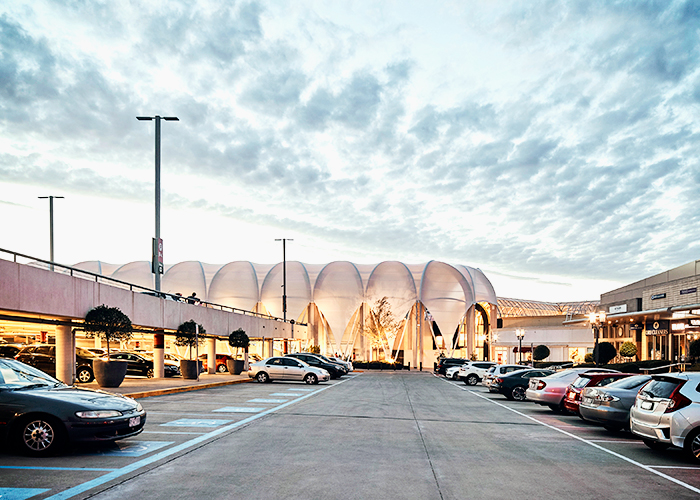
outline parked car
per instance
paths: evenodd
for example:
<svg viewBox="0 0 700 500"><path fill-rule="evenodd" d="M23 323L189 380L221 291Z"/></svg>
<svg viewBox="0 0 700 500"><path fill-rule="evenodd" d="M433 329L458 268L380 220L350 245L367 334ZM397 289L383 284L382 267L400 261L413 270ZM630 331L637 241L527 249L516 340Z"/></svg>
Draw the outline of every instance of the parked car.
<svg viewBox="0 0 700 500"><path fill-rule="evenodd" d="M603 387L586 387L583 391L579 408L579 414L584 420L600 424L609 431L616 431L629 427L630 409L635 400L640 388L651 379L651 375L634 375L629 377L614 381Z"/></svg>
<svg viewBox="0 0 700 500"><path fill-rule="evenodd" d="M446 371L448 367L453 366L460 366L469 361L469 360L461 358L439 358L437 363L435 367L435 373L442 375L446 375Z"/></svg>
<svg viewBox="0 0 700 500"><path fill-rule="evenodd" d="M552 410L556 412L561 412L565 411L563 402L567 388L580 374L590 372L606 372L615 373L615 370L595 368L572 368L557 372L546 377L534 377L530 379L529 385L526 391L526 398L540 405L548 406Z"/></svg>
<svg viewBox="0 0 700 500"><path fill-rule="evenodd" d="M328 359L334 362L344 365L348 370L348 372L352 372L354 369L352 362L348 360L344 360L338 357L333 356L329 356Z"/></svg>
<svg viewBox="0 0 700 500"><path fill-rule="evenodd" d="M288 354L285 356L295 358L303 361L307 364L327 371L332 379L339 378L346 373L340 366L326 361L319 357L318 355L309 353L296 353L294 354Z"/></svg>
<svg viewBox="0 0 700 500"><path fill-rule="evenodd" d="M582 392L586 387L605 386L614 381L634 375L630 373L589 372L582 374L571 384L566 389L564 401L564 408L573 413L580 415L579 408Z"/></svg>
<svg viewBox="0 0 700 500"><path fill-rule="evenodd" d="M642 438L645 444L652 449L664 449L670 446L683 449L695 462L700 462L700 372L687 372L659 375L653 375L651 380L641 388L630 411L630 428L632 432Z"/></svg>
<svg viewBox="0 0 700 500"><path fill-rule="evenodd" d="M53 377L56 375L56 362L55 345L47 344L37 344L24 347L15 355L15 359L34 367L44 372ZM76 347L76 381L82 383L88 383L94 380L93 361L97 356L83 348Z"/></svg>
<svg viewBox="0 0 700 500"><path fill-rule="evenodd" d="M553 374L555 371L542 369L527 368L510 372L497 377L492 381L489 389L493 392L500 393L510 400L524 401L526 398L525 393L527 389L530 379L534 377L544 377Z"/></svg>
<svg viewBox="0 0 700 500"><path fill-rule="evenodd" d="M21 344L6 343L4 342L0 344L0 357L14 358L19 351L25 346Z"/></svg>
<svg viewBox="0 0 700 500"><path fill-rule="evenodd" d="M259 382L263 383L270 382L274 380L294 380L303 381L308 384L317 384L322 381L328 381L331 377L328 371L308 364L300 359L289 356L281 357L275 356L251 364L248 373L249 378L255 379Z"/></svg>
<svg viewBox="0 0 700 500"><path fill-rule="evenodd" d="M224 373L228 372L227 364L227 360L232 360L235 358L230 355L216 353L216 371L219 373ZM202 363L203 371L208 371L208 354L202 354L198 357Z"/></svg>
<svg viewBox="0 0 700 500"><path fill-rule="evenodd" d="M457 372L457 378L462 381L467 385L473 386L482 381L483 378L491 367L496 366L496 363L491 361L470 361L458 367Z"/></svg>
<svg viewBox="0 0 700 500"><path fill-rule="evenodd" d="M337 362L323 355L314 353L302 353L305 354L310 354L317 357L326 362L335 365L341 369L342 374L341 376L346 374L350 371L349 370L347 366L344 362Z"/></svg>
<svg viewBox="0 0 700 500"><path fill-rule="evenodd" d="M5 425L0 425L0 441L16 446L20 452L38 457L57 453L68 443L84 441L112 441L137 435L142 431L146 420L146 413L139 403L128 397L82 388L70 387L41 371L17 360L2 358L0 362L0 420Z"/></svg>
<svg viewBox="0 0 700 500"><path fill-rule="evenodd" d="M489 392L497 392L496 390L492 390L490 386L492 381L497 377L501 376L508 373L529 368L528 366L515 364L505 364L501 365L495 365L490 368L486 373L483 378L481 384L489 388Z"/></svg>
<svg viewBox="0 0 700 500"><path fill-rule="evenodd" d="M94 348L84 348L87 350L91 352L94 356L98 357L102 357L107 356L108 352L107 353L107 349L101 348L96 348L92 347Z"/></svg>
<svg viewBox="0 0 700 500"><path fill-rule="evenodd" d="M117 360L127 361L128 365L126 375L137 376L144 376L151 379L154 375L154 364L153 359L148 353L127 352L114 352L110 354L110 359ZM164 375L168 377L181 376L179 364L164 359Z"/></svg>

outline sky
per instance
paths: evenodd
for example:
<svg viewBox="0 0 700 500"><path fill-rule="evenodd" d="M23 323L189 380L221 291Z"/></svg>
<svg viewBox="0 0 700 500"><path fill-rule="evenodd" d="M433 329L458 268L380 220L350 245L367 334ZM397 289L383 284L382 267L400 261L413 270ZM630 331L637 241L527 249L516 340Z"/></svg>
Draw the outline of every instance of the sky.
<svg viewBox="0 0 700 500"><path fill-rule="evenodd" d="M700 1L311 1L125 1L15 0L0 5L0 248L44 259L49 258L49 202L39 196L64 196L54 201L55 262L70 265L95 259L115 265L150 259L155 227L155 122L137 121L136 116L177 116L179 121L161 122L161 230L166 265L193 259L215 265L243 259L262 264L282 261L281 238L288 238L285 258L318 265L342 259L364 265L395 259L411 265L435 260L480 268L491 281L498 296L555 302L599 299L600 294L700 258L698 184L700 180Z"/></svg>

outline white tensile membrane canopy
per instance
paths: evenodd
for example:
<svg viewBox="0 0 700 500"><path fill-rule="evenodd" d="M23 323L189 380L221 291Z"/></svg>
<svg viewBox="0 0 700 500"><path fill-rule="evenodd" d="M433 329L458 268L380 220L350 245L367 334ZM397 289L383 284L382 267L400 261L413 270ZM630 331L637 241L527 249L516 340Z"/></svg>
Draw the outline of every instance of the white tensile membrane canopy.
<svg viewBox="0 0 700 500"><path fill-rule="evenodd" d="M287 319L297 319L304 314L309 304L314 302L322 317L321 324L328 327L334 350L341 351L341 344L352 343L353 328L347 328L363 302L372 308L380 298L387 297L396 321L401 321L417 301L422 302L447 338L451 339L454 332L471 306L478 301L496 304L496 294L486 276L478 269L462 265L453 266L442 262L434 261L424 264L407 265L397 261L387 261L374 265L358 265L345 261L332 262L326 265L306 264L295 261L286 261ZM245 310L254 311L260 303L272 316L283 317L282 302L283 264L255 264L245 261L232 262L222 266L189 261L167 267L163 280L163 291L170 293L181 292L186 298L193 290L201 300ZM96 261L87 261L73 266L148 288L153 288L153 277L149 261L140 261L117 266Z"/></svg>
<svg viewBox="0 0 700 500"><path fill-rule="evenodd" d="M456 329L469 308L474 304L474 296L472 287L463 274L452 266L441 262L431 261L425 267L421 283L420 299L439 326L444 338L449 340L450 345Z"/></svg>

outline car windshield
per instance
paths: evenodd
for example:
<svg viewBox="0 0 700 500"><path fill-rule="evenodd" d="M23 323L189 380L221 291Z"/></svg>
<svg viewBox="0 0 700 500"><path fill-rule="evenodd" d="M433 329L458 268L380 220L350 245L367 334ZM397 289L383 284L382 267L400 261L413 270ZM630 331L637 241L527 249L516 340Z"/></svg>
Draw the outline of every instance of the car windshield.
<svg viewBox="0 0 700 500"><path fill-rule="evenodd" d="M45 373L21 362L9 359L0 359L0 388L9 389L19 389L31 387L40 387L44 386L51 387L64 384Z"/></svg>
<svg viewBox="0 0 700 500"><path fill-rule="evenodd" d="M80 347L76 347L76 354L80 356L89 358L97 356L96 354L86 349Z"/></svg>
<svg viewBox="0 0 700 500"><path fill-rule="evenodd" d="M682 381L675 379L658 379L650 381L641 391L641 393L648 396L656 398L669 398L670 396L677 387L682 384Z"/></svg>
<svg viewBox="0 0 700 500"><path fill-rule="evenodd" d="M647 375L637 375L620 379L610 383L606 386L609 388L628 389L633 389L637 388L651 379L651 376Z"/></svg>
<svg viewBox="0 0 700 500"><path fill-rule="evenodd" d="M580 388L585 386L589 383L590 379L589 377L585 377L581 376L575 380L572 385L575 388Z"/></svg>

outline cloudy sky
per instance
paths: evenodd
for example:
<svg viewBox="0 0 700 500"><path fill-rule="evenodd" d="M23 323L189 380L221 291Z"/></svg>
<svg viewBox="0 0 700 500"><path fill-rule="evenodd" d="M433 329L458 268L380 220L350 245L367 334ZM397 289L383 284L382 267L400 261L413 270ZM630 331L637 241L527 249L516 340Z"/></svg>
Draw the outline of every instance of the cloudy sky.
<svg viewBox="0 0 700 500"><path fill-rule="evenodd" d="M162 230L166 265L192 259L218 265L239 259L268 264L281 261L282 248L275 238L290 238L286 258L314 264L346 259L357 263L446 261L482 268L500 296L552 301L596 299L604 292L699 258L700 1L338 1L16 1L0 3L0 247L42 258L49 256L49 206L40 196L65 196L55 202L55 260L63 264L95 260L116 264L149 259L154 227L154 123L135 120L142 115L178 116L181 121L162 124Z"/></svg>

